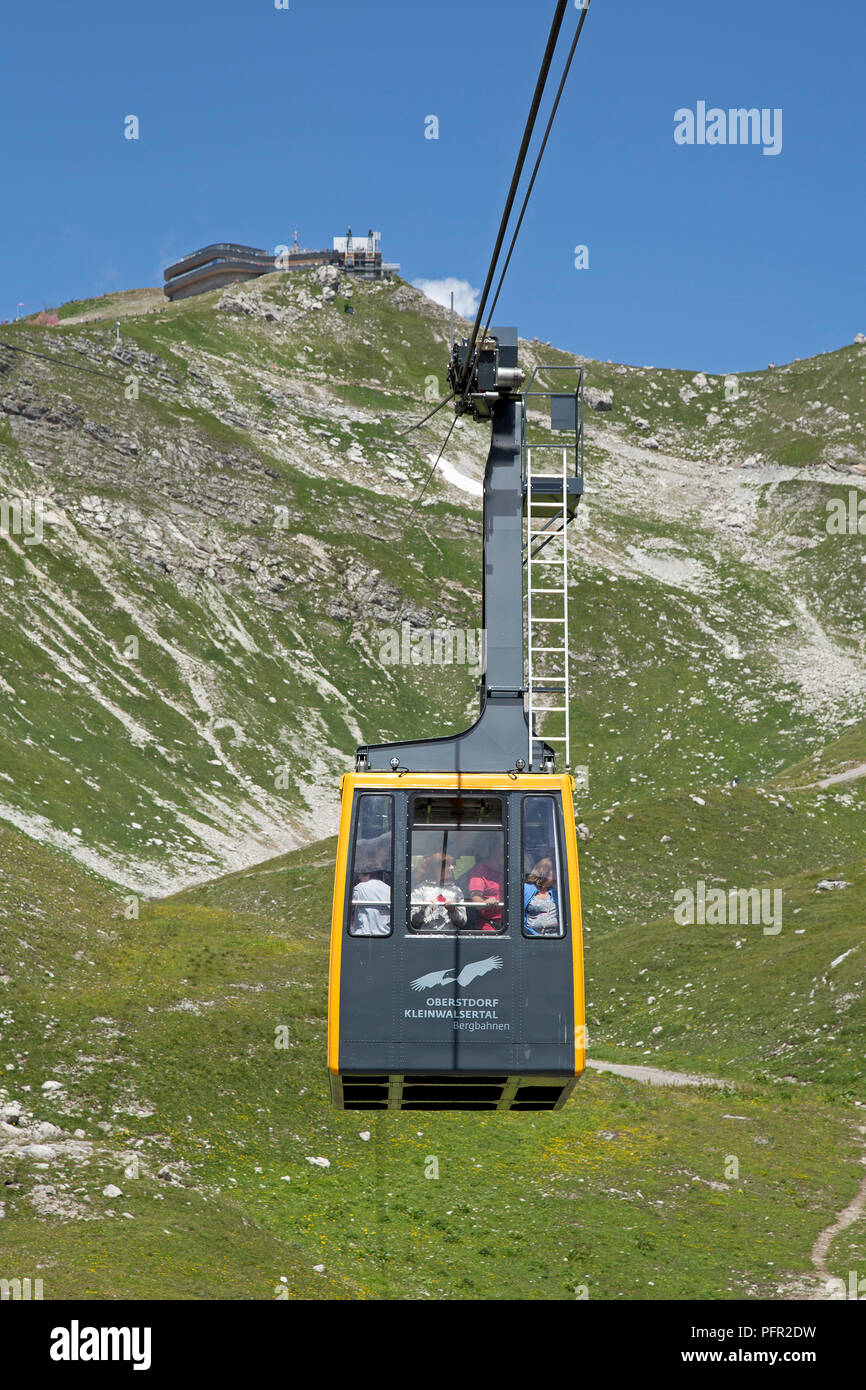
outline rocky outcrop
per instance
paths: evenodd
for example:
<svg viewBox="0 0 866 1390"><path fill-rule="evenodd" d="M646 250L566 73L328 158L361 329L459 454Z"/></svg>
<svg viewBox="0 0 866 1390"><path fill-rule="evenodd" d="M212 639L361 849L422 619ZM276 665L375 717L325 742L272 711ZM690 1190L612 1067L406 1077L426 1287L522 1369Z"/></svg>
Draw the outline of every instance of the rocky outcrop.
<svg viewBox="0 0 866 1390"><path fill-rule="evenodd" d="M350 563L338 571L339 595L329 602L326 609L328 616L338 621L350 621L363 629L372 625L391 627L407 621L420 627L432 627L434 619L430 610L407 601L405 594L395 586L384 579L379 571L356 563Z"/></svg>
<svg viewBox="0 0 866 1390"><path fill-rule="evenodd" d="M291 315L286 309L264 300L259 292L254 290L246 291L232 285L222 293L216 309L223 313L236 315L273 324L281 325L290 321Z"/></svg>
<svg viewBox="0 0 866 1390"><path fill-rule="evenodd" d="M26 420L60 426L64 429L72 429L82 424L83 417L73 404L62 397L47 401L38 397L32 385L26 382L21 382L15 391L11 391L0 398L0 411L10 416L19 416Z"/></svg>
<svg viewBox="0 0 866 1390"><path fill-rule="evenodd" d="M331 303L336 297L340 281L340 272L338 267L334 265L321 265L314 273L313 279L323 286L321 298L324 303Z"/></svg>

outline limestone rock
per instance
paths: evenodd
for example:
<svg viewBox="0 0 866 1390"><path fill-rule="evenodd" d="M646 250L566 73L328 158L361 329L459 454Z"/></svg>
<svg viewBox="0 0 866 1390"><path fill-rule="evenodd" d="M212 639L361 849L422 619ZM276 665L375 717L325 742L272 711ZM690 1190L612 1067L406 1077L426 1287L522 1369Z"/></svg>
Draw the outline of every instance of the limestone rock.
<svg viewBox="0 0 866 1390"><path fill-rule="evenodd" d="M264 299L258 291L252 290L247 291L231 285L222 294L217 304L217 311L237 315L280 325L288 321L291 316L287 310Z"/></svg>
<svg viewBox="0 0 866 1390"><path fill-rule="evenodd" d="M318 283L330 289L335 292L339 284L340 276L339 268L335 265L326 264L318 267L313 274L313 279Z"/></svg>
<svg viewBox="0 0 866 1390"><path fill-rule="evenodd" d="M222 294L217 304L217 311L220 312L241 315L249 317L256 317L255 303L252 295L234 287L229 287Z"/></svg>

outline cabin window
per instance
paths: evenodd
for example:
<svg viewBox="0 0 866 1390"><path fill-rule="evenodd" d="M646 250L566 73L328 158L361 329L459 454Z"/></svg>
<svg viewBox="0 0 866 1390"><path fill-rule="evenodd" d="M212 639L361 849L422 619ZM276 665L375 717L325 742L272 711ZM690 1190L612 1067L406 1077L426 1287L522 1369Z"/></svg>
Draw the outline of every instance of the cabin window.
<svg viewBox="0 0 866 1390"><path fill-rule="evenodd" d="M501 933L506 929L505 856L505 828L502 797L461 795L453 796L424 796L413 799L411 827L408 927L415 932L453 935L460 932Z"/></svg>
<svg viewBox="0 0 866 1390"><path fill-rule="evenodd" d="M564 918L564 894L561 876L561 864L555 799L547 796L526 796L523 801L522 847L523 851L523 935L532 938L560 938L565 935Z"/></svg>
<svg viewBox="0 0 866 1390"><path fill-rule="evenodd" d="M350 884L351 892L349 919L349 932L351 936L388 937L392 931L393 887L393 798L389 795L363 795L359 797Z"/></svg>

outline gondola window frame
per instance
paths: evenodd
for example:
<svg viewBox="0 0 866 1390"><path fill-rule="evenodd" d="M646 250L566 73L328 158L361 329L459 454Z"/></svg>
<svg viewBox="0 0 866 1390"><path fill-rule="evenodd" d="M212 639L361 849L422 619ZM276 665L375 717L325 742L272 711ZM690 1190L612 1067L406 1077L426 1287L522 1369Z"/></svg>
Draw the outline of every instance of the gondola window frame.
<svg viewBox="0 0 866 1390"><path fill-rule="evenodd" d="M396 872L395 852L396 830L396 811L394 794L388 791L372 791L359 793L355 799L351 832L351 854L346 887L344 933L354 941L385 941L394 936ZM387 800L389 807L389 831L390 847L389 852L390 894L388 909L390 922L387 934L370 936L351 932L353 918L357 854L363 801L372 800ZM372 908L377 903L369 903Z"/></svg>
<svg viewBox="0 0 866 1390"><path fill-rule="evenodd" d="M529 792L521 796L520 819L520 840L519 851L524 883L526 871L526 833L527 803L534 800L550 802L552 809L552 828L554 839L553 846L555 859L557 903L558 907L559 929L558 934L547 936L535 936L526 931L526 909L521 900L521 935L528 941L552 941L561 942L569 937L570 923L570 883L568 879L568 858L563 854L564 840L563 807L560 799L555 795L539 792Z"/></svg>
<svg viewBox="0 0 866 1390"><path fill-rule="evenodd" d="M486 793L480 789L464 790L460 788L431 788L413 790L408 797L406 825L406 874L405 878L406 902L404 929L408 938L468 939L481 941L510 936L509 872L510 852L511 798L505 789ZM486 931L482 928L469 926L447 930L428 929L413 926L411 920L413 888L413 870L412 861L415 829L424 829L422 824L415 825L416 806L419 801L450 800L461 798L496 801L501 816L498 824L487 828L501 833L502 843L503 886L502 891L502 925L493 931ZM471 911L473 904L467 895L461 904ZM476 826L463 828L486 829L481 821Z"/></svg>

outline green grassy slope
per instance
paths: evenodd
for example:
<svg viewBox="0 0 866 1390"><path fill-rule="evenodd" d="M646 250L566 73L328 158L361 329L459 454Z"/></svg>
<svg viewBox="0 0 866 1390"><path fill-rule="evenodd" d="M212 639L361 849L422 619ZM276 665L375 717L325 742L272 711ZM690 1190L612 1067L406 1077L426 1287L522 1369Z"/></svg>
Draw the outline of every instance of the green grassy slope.
<svg viewBox="0 0 866 1390"><path fill-rule="evenodd" d="M0 1075L0 1274L43 1276L47 1297L318 1298L575 1298L786 1296L809 1275L812 1242L852 1197L862 1176L866 778L816 785L866 761L863 536L828 533L827 502L862 493L865 352L858 347L740 378L729 402L721 378L583 361L590 388L613 391L613 411L588 413L587 490L572 557L573 761L589 771L580 799L591 1055L727 1077L733 1091L658 1091L592 1072L560 1115L345 1115L330 1111L324 1071L325 977L337 780L358 740L421 737L467 724L474 700L475 671L390 667L379 654L385 632L402 627L480 623L480 512L475 500L435 479L415 525L405 521L448 424L398 433L442 387L448 315L402 284L340 286L332 303L312 275L274 275L245 291L251 312L227 312L217 293L170 307L138 292L72 306L57 330L9 324L8 340L98 369L109 381L0 351L0 480L4 496L46 497L46 544L0 536L4 656L0 677ZM675 925L676 893L697 886L780 890L783 929ZM487 448L486 430L461 421L448 456L477 479ZM866 1257L862 1221L831 1247L831 1272L844 1276ZM528 341L523 365L577 360ZM208 882L159 902L139 900L194 879Z"/></svg>
<svg viewBox="0 0 866 1390"><path fill-rule="evenodd" d="M402 283L339 285L333 301L307 273L271 275L244 290L253 312L231 312L219 292L169 306L140 291L77 306L86 319L46 330L25 322L6 326L9 342L103 373L101 377L0 350L0 482L8 495L47 498L44 544L3 539L0 566L6 633L0 725L0 815L142 891L158 891L292 847L331 829L321 805L357 741L414 737L466 725L474 702L474 670L394 669L381 659L385 636L403 625L476 628L481 618L478 502L435 480L412 528L405 521L445 430L441 416L412 436L400 432L443 387L448 314ZM535 341L521 345L524 366L581 361L589 388L613 391L612 412L589 411L588 491L572 564L576 761L589 767L591 804L686 788L694 781L761 780L823 746L863 713L862 536L827 534L827 502L863 485L855 462L839 462L841 442L863 437L865 352L858 347L740 379L738 400L725 404L723 380L577 359ZM788 444L767 442L783 414L805 453L815 431L826 446L827 467L791 470ZM487 430L463 421L448 456L476 478L487 450ZM732 467L761 455L765 471ZM712 408L723 423L700 423Z"/></svg>
<svg viewBox="0 0 866 1390"><path fill-rule="evenodd" d="M862 1171L852 1050L864 1053L862 1011L835 1012L840 999L863 986L857 955L818 990L808 1029L798 1030L797 1013L830 957L862 935L862 914L836 919L802 887L805 936L753 937L738 952L726 931L627 927L589 945L593 1053L700 1067L735 1080L730 1092L656 1090L588 1072L563 1113L548 1116L340 1114L329 1109L324 1061L328 906L333 845L330 841L144 908L139 920L126 920L124 899L51 856L56 895L33 903L12 890L3 905L3 1019L3 1098L21 1100L26 1115L60 1128L45 1163L0 1140L6 1211L0 1227L1 1262L45 1281L46 1297L315 1298L575 1298L722 1298L779 1294L808 1271L812 1241L852 1196ZM48 853L7 832L2 849L15 883L45 876ZM866 1250L856 1230L830 1268L842 1275ZM638 1041L661 1018L666 1033L662 1048L648 1060ZM759 1014L741 1002L762 983ZM78 1132L84 1153L66 1153L65 1138ZM60 1092L42 1093L46 1078L62 1081ZM680 987L695 1004L678 1013ZM50 978L40 946L51 941ZM770 1052L773 1039L788 1046L783 1058Z"/></svg>

